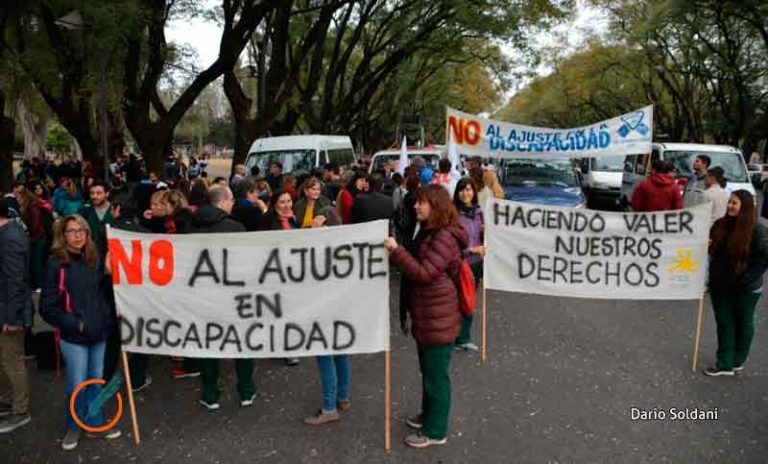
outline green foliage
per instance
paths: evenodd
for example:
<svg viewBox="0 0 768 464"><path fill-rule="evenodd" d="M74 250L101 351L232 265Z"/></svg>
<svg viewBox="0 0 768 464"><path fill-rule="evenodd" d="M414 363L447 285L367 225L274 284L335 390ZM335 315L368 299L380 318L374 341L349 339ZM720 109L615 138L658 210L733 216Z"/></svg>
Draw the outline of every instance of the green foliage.
<svg viewBox="0 0 768 464"><path fill-rule="evenodd" d="M63 126L57 122L53 122L48 129L46 140L47 149L53 151L59 155L66 153L71 149L71 136Z"/></svg>
<svg viewBox="0 0 768 464"><path fill-rule="evenodd" d="M655 135L665 134L668 140L725 143L744 146L744 152L753 150L757 141L768 136L768 31L768 3L754 0L740 1L705 0L593 0L594 4L610 12L610 33L601 43L593 43L590 47L556 63L553 74L538 79L516 94L497 115L501 119L527 123L564 127L594 122L649 103L655 103Z"/></svg>

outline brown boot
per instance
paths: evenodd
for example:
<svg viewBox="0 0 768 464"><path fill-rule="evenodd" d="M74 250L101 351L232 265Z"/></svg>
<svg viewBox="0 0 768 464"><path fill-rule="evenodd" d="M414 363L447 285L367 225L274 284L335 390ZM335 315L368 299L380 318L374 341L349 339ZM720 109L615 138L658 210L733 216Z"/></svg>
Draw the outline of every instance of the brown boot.
<svg viewBox="0 0 768 464"><path fill-rule="evenodd" d="M341 420L338 412L332 412L330 413L319 410L315 415L308 417L304 419L305 425L318 426L337 421Z"/></svg>

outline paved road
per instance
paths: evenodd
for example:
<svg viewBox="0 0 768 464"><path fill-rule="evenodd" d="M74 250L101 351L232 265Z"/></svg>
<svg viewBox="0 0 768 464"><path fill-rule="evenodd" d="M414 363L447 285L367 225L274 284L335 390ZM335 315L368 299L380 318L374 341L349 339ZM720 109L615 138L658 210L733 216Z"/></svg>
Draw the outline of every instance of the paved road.
<svg viewBox="0 0 768 464"><path fill-rule="evenodd" d="M304 427L300 419L319 407L320 393L314 362L308 359L295 369L273 360L257 363L258 400L254 408L240 409L236 403L232 365L228 365L221 411L212 414L197 407L198 379L170 380L170 360L159 358L150 365L155 383L137 396L143 442L137 448L127 436L110 443L83 441L78 449L66 454L58 447L63 425L63 382L51 372L32 370L34 423L13 435L0 437L2 463L85 462L195 463L286 462L346 463L351 462L478 462L604 462L608 463L679 462L759 463L768 460L768 338L765 300L757 312L757 337L745 373L737 378L707 378L690 370L690 361L696 302L621 302L565 299L490 292L489 297L490 361L481 366L478 356L457 352L454 358L454 399L449 441L445 447L423 451L408 449L401 441L407 432L403 420L419 408L420 380L413 341L396 332L396 310L392 318L393 451L386 455L383 450L383 355L357 356L353 359L353 408L340 422L321 428ZM719 408L717 421L631 421L631 407L668 410L673 407ZM715 327L709 306L702 345L702 365L712 362L715 348ZM120 427L127 432L131 426L125 417Z"/></svg>

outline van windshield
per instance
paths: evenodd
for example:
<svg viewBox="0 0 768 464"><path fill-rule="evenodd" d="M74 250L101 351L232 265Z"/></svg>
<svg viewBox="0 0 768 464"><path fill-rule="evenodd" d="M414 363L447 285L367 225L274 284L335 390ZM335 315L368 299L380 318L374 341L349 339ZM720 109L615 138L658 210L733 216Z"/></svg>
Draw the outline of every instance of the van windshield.
<svg viewBox="0 0 768 464"><path fill-rule="evenodd" d="M504 185L533 187L537 186L550 187L578 187L578 182L571 164L570 160L557 161L519 160L505 163L501 180Z"/></svg>
<svg viewBox="0 0 768 464"><path fill-rule="evenodd" d="M721 167L724 171L727 181L737 183L745 183L749 182L748 177L742 157L739 153L726 153L694 151L666 151L664 155L665 160L671 162L677 169L679 177L689 177L693 175L693 163L697 156L702 155L710 156L711 161L711 167Z"/></svg>
<svg viewBox="0 0 768 464"><path fill-rule="evenodd" d="M246 165L249 171L254 166L258 166L264 176L268 171L269 164L274 161L278 161L282 163L284 173L291 173L295 174L311 172L315 168L316 152L314 149L295 149L293 150L284 150L250 153L246 161Z"/></svg>
<svg viewBox="0 0 768 464"><path fill-rule="evenodd" d="M624 169L624 163L625 155L609 155L593 158L592 161L592 168L594 171L607 172L622 172Z"/></svg>

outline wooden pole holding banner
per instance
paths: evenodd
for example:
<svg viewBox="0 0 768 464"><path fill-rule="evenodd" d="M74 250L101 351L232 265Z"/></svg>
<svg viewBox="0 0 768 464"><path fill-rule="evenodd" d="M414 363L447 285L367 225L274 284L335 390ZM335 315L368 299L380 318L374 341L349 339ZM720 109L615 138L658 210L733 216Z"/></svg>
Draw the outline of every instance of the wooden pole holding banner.
<svg viewBox="0 0 768 464"><path fill-rule="evenodd" d="M483 277L482 282L482 297L481 320L481 360L484 365L487 360L487 291L485 283L485 277Z"/></svg>
<svg viewBox="0 0 768 464"><path fill-rule="evenodd" d="M140 444L140 433L138 424L136 411L131 378L129 368L127 353L122 350L122 356L124 375L126 382L128 400L131 417L132 426L134 441L136 445Z"/></svg>
<svg viewBox="0 0 768 464"><path fill-rule="evenodd" d="M703 320L704 306L704 294L700 297L698 308L696 327L694 343L694 348L692 358L692 371L696 373L698 366L698 362L700 343L702 324Z"/></svg>
<svg viewBox="0 0 768 464"><path fill-rule="evenodd" d="M391 450L391 375L390 352L389 347L385 352L385 450L388 454Z"/></svg>

